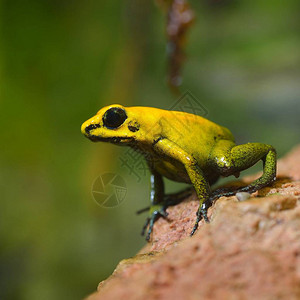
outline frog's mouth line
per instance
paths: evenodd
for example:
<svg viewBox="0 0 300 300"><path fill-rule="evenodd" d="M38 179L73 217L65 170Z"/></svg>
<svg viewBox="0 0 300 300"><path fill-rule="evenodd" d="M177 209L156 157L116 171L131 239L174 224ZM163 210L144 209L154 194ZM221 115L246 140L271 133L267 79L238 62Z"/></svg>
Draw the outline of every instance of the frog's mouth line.
<svg viewBox="0 0 300 300"><path fill-rule="evenodd" d="M121 143L124 142L131 142L135 139L128 137L101 137L93 135L88 135L87 138L94 142L102 141L103 142L109 142L115 144Z"/></svg>

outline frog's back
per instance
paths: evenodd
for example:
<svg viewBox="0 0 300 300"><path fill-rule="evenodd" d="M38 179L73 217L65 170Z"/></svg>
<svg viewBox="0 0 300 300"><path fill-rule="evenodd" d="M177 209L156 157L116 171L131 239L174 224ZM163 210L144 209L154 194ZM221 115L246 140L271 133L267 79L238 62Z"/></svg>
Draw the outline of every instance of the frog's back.
<svg viewBox="0 0 300 300"><path fill-rule="evenodd" d="M163 110L162 109L141 107L131 107L134 114L138 114L141 120L143 118L143 124L147 129L147 133L143 134L153 137L161 137L166 138L177 144L184 150L195 157L201 167L205 167L207 163L210 152L218 140L222 139L234 141L234 137L228 129L217 124L200 116L184 112Z"/></svg>
<svg viewBox="0 0 300 300"><path fill-rule="evenodd" d="M231 133L228 129L200 116L184 112L178 111L172 111L149 107L135 106L137 107L130 107L130 111L136 116L138 116L139 121L143 120L143 125L150 129L153 134L158 133L162 134L166 137L177 137L179 138L187 136L185 135L191 136L198 135L204 140L211 138L234 140L234 139Z"/></svg>
<svg viewBox="0 0 300 300"><path fill-rule="evenodd" d="M194 155L200 166L204 167L206 165L210 153L217 141L222 139L226 140L230 140L234 142L234 138L232 134L228 129L217 124L200 116L182 112L174 112L170 112L170 118L172 121L168 123L166 118L163 122L162 126L164 136L170 139L177 144L188 153Z"/></svg>
<svg viewBox="0 0 300 300"><path fill-rule="evenodd" d="M163 125L162 128L169 131L175 128L175 132L171 132L173 136L177 134L179 138L183 138L185 141L187 137L199 137L201 141L207 141L205 142L215 141L221 139L230 140L234 140L232 133L228 129L200 116L184 112L172 111L168 111L168 117L162 118Z"/></svg>

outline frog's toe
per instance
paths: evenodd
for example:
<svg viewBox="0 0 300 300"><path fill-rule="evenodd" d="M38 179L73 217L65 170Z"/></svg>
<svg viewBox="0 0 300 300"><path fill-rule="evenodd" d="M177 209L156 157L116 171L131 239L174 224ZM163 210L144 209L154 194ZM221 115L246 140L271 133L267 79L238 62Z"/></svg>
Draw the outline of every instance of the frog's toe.
<svg viewBox="0 0 300 300"><path fill-rule="evenodd" d="M146 231L147 230L146 241L149 241L152 233L154 224L158 219L161 216L165 218L169 215L168 214L166 210L166 207L162 206L158 206L160 207L155 209L150 209L150 216L147 218L142 230L142 236L144 236ZM148 231L147 229L148 228Z"/></svg>
<svg viewBox="0 0 300 300"><path fill-rule="evenodd" d="M142 236L146 235L145 234L145 232L150 222L150 218L148 217L145 222L145 225L144 223L141 233Z"/></svg>
<svg viewBox="0 0 300 300"><path fill-rule="evenodd" d="M160 211L159 209L159 213L158 211L159 215L160 215L165 218L168 216L168 212L167 212L165 207L163 207Z"/></svg>
<svg viewBox="0 0 300 300"><path fill-rule="evenodd" d="M148 217L145 223L142 231L142 233L143 237L145 233L148 226L148 228L146 238L147 243L150 239L153 228L155 221L159 218L159 214L158 213L154 213L150 216L152 217Z"/></svg>
<svg viewBox="0 0 300 300"><path fill-rule="evenodd" d="M141 214L145 212L149 211L150 207L149 206L144 208L143 208L137 211L136 212L137 215Z"/></svg>
<svg viewBox="0 0 300 300"><path fill-rule="evenodd" d="M146 238L147 243L150 239L150 238L153 228L155 222L158 218L158 215L154 215L154 216L150 218L149 222L149 226L146 237Z"/></svg>
<svg viewBox="0 0 300 300"><path fill-rule="evenodd" d="M199 221L203 218L207 224L208 222L209 224L209 219L207 215L207 212L210 205L209 204L209 199L208 202L204 202L199 208L196 214L196 220L193 228L190 234L190 236L194 235L198 227Z"/></svg>

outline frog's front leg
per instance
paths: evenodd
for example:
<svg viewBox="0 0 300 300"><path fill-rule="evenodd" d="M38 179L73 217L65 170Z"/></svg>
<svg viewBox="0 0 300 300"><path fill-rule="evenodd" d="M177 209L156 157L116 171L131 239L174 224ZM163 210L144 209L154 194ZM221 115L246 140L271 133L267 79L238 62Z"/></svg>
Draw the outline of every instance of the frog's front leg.
<svg viewBox="0 0 300 300"><path fill-rule="evenodd" d="M267 186L276 179L276 151L272 146L259 143L251 143L240 145L235 145L232 141L220 140L211 153L211 159L217 167L219 174L226 176L239 174L240 171L247 169L252 166L260 160L263 160L263 175L250 184L235 191L222 190L222 189L215 191L213 197L216 198L223 196L229 196L234 195L238 192L247 192L252 193L263 187Z"/></svg>
<svg viewBox="0 0 300 300"><path fill-rule="evenodd" d="M193 156L189 154L181 148L175 143L165 138L160 138L153 146L154 150L159 153L161 157L165 157L165 159L173 159L178 161L183 164L190 179L195 189L200 203L195 224L193 229L190 235L193 235L197 228L198 224L202 217L208 222L207 211L208 207L205 202L209 199L210 192L210 188L209 184L204 175Z"/></svg>
<svg viewBox="0 0 300 300"><path fill-rule="evenodd" d="M162 177L158 172L151 168L150 169L151 173L150 180L150 203L151 203L149 211L149 217L147 218L142 231L142 235L144 235L147 228L149 224L149 227L147 233L146 240L149 241L151 233L153 229L153 226L155 222L160 216L167 217L166 207L163 203L164 197L164 185Z"/></svg>

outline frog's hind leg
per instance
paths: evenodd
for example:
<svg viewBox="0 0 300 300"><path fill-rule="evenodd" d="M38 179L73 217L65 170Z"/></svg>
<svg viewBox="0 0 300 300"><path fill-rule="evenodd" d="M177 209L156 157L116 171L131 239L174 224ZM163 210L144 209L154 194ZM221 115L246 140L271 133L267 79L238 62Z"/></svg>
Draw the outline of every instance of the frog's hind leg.
<svg viewBox="0 0 300 300"><path fill-rule="evenodd" d="M247 169L252 166L260 160L263 160L263 175L250 184L234 191L226 189L219 189L213 192L210 198L210 202L222 196L229 196L234 195L238 192L247 192L252 193L272 183L276 178L276 151L272 146L259 143L251 143L235 146L232 141L220 140L216 146L211 156L219 173L224 176L237 175L241 171Z"/></svg>

